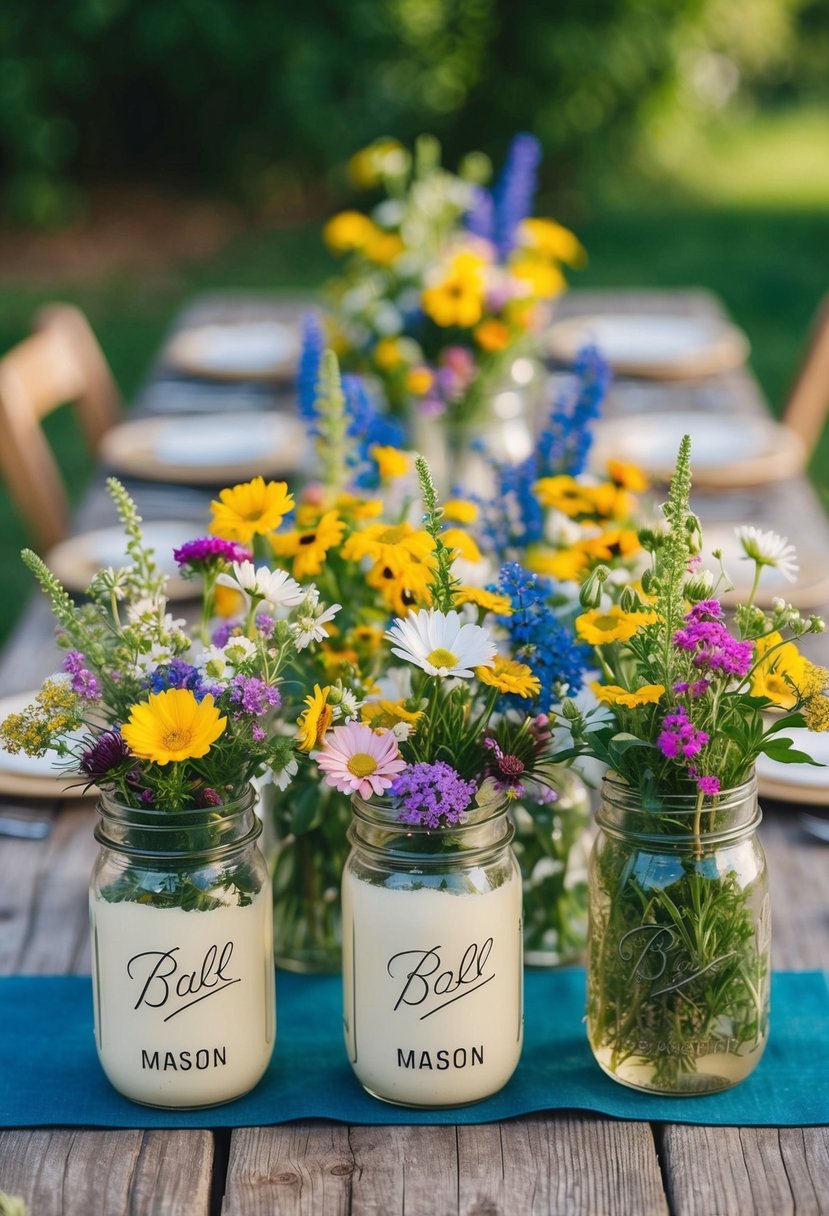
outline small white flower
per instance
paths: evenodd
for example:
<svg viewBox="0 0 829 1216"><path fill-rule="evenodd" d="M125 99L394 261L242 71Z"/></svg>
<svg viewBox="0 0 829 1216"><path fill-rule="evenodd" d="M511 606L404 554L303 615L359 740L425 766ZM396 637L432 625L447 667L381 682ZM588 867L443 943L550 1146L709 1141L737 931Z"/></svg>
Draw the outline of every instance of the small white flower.
<svg viewBox="0 0 829 1216"><path fill-rule="evenodd" d="M321 642L329 635L325 625L333 619L342 606L336 603L321 612L315 600L307 602L298 614L293 625L294 633L294 642L297 652L305 649L312 641Z"/></svg>
<svg viewBox="0 0 829 1216"><path fill-rule="evenodd" d="M796 549L787 539L772 531L762 531L753 525L745 525L735 529L735 533L743 549L745 557L756 562L759 567L767 566L778 570L787 581L795 583L799 568L796 558Z"/></svg>
<svg viewBox="0 0 829 1216"><path fill-rule="evenodd" d="M252 561L244 561L232 563L232 574L221 574L217 581L228 586L240 589L253 599L264 600L276 607L294 607L302 602L306 594L302 587L285 571L280 569L272 570L265 566L255 567Z"/></svg>
<svg viewBox="0 0 829 1216"><path fill-rule="evenodd" d="M291 758L280 771L272 770L273 774L273 783L280 791L284 791L289 785L293 778L298 773L298 762L296 758L292 756Z"/></svg>
<svg viewBox="0 0 829 1216"><path fill-rule="evenodd" d="M256 644L252 640L242 636L231 636L223 649L225 657L234 667L238 667L256 654L257 650Z"/></svg>
<svg viewBox="0 0 829 1216"><path fill-rule="evenodd" d="M202 672L212 680L220 680L228 678L230 665L224 649L211 644L197 657L196 664Z"/></svg>
<svg viewBox="0 0 829 1216"><path fill-rule="evenodd" d="M344 721L348 721L357 718L361 704L353 690L343 689L340 698L339 707Z"/></svg>
<svg viewBox="0 0 829 1216"><path fill-rule="evenodd" d="M393 701L408 701L412 695L412 673L410 667L391 667L375 681L376 693L376 699L383 699Z"/></svg>
<svg viewBox="0 0 829 1216"><path fill-rule="evenodd" d="M391 648L395 655L418 666L431 675L445 677L449 676L473 678L475 666L493 666L496 645L489 631L477 625L464 623L459 613L454 610L444 613L440 611L422 609L406 618L398 618L385 635L393 644Z"/></svg>

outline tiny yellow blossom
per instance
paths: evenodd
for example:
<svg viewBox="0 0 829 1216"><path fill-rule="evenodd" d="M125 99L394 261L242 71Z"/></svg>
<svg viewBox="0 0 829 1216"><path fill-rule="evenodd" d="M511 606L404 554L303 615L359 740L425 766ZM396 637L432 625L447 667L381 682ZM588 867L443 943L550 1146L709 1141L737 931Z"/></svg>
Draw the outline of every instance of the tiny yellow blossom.
<svg viewBox="0 0 829 1216"><path fill-rule="evenodd" d="M432 372L426 367L422 366L412 368L407 374L406 379L406 386L409 392L417 396L424 396L432 387L434 380Z"/></svg>
<svg viewBox="0 0 829 1216"><path fill-rule="evenodd" d="M649 684L632 691L617 685L605 685L593 684L593 690L599 702L612 706L619 705L629 708L637 708L643 705L657 703L665 692L665 686L658 684Z"/></svg>
<svg viewBox="0 0 829 1216"><path fill-rule="evenodd" d="M354 250L362 249L378 230L375 224L364 214L349 209L334 215L323 227L323 240L334 253L344 253Z"/></svg>
<svg viewBox="0 0 829 1216"><path fill-rule="evenodd" d="M390 370L399 365L403 360L399 342L391 337L380 340L373 349L373 358L377 367L383 370Z"/></svg>

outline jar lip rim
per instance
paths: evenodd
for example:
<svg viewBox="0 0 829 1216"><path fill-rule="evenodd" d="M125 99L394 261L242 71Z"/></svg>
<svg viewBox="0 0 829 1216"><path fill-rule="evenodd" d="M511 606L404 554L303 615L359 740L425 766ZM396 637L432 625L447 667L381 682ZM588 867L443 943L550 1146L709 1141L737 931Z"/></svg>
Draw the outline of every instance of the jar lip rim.
<svg viewBox="0 0 829 1216"><path fill-rule="evenodd" d="M745 781L736 785L724 787L715 797L706 796L703 806L703 812L734 805L756 795L757 785L757 774L753 771L750 777ZM696 814L698 795L693 793L683 793L669 792L650 798L647 806L642 804L638 809L645 813L650 813L650 807L661 807L670 810L672 814ZM609 801L642 798L642 791L627 781L613 770L609 770L602 778L602 797L607 792Z"/></svg>

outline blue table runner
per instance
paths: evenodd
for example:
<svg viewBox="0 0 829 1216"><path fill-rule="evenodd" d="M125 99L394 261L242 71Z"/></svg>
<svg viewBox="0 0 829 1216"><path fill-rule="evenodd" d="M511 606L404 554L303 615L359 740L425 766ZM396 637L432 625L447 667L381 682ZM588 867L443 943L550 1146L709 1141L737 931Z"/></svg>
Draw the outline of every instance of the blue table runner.
<svg viewBox="0 0 829 1216"><path fill-rule="evenodd" d="M134 1105L111 1089L98 1064L93 1037L91 983L89 977L12 977L0 979L0 1127L73 1126L108 1128L207 1128L257 1126L315 1117L359 1124L476 1124L558 1109L587 1111L622 1119L720 1125L807 1126L829 1123L829 976L822 971L774 973L772 985L772 1031L764 1057L751 1077L729 1092L701 1097L669 1098L638 1093L612 1081L594 1064L583 1026L585 976L581 968L550 972L531 972L526 975L524 1052L515 1076L500 1093L474 1106L442 1111L418 1111L387 1105L367 1096L353 1076L343 1047L341 1027L341 982L339 977L302 977L279 972L277 979L278 1036L268 1073L252 1093L230 1104L200 1111L168 1112Z"/></svg>

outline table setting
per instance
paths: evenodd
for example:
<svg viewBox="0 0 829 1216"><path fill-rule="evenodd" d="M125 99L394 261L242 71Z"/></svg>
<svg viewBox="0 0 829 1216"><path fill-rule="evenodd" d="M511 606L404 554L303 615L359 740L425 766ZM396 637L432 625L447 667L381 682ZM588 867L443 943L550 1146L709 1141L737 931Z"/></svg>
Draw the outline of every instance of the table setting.
<svg viewBox="0 0 829 1216"><path fill-rule="evenodd" d="M568 1136L583 1154L601 1137L649 1162L623 1189L632 1211L649 1186L663 1194L656 1147L685 1144L704 1154L708 1128L735 1130L759 1153L770 1129L799 1136L823 1171L829 1107L824 909L820 894L828 784L826 519L806 480L803 442L770 416L747 367L749 342L710 296L565 290L585 253L574 234L531 210L539 147L521 134L491 186L472 157L450 173L433 141L369 148L379 204L333 215L323 231L340 273L312 304L233 295L196 301L172 327L132 417L104 436L99 473L68 541L25 561L44 594L0 657L0 852L21 869L0 910L11 922L0 987L4 1141L23 1175L40 1152L21 1129L125 1129L223 1135L232 1179L251 1170L250 1143L280 1152L305 1127L309 1171L327 1135L349 1172L357 1167L337 1125L425 1137L434 1133Z"/></svg>

